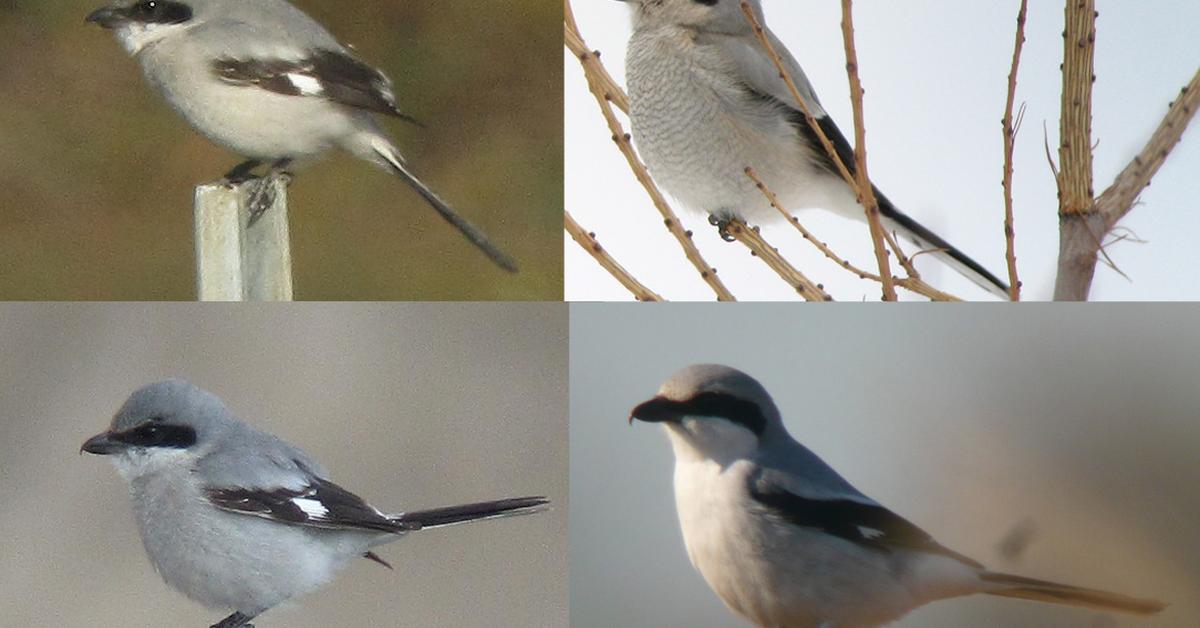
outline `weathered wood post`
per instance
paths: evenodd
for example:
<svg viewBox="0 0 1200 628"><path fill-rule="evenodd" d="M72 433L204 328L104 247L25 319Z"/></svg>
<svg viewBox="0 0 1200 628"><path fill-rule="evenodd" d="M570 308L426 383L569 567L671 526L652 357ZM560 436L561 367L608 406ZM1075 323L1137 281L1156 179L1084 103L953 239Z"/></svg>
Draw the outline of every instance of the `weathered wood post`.
<svg viewBox="0 0 1200 628"><path fill-rule="evenodd" d="M293 294L285 180L277 178L271 182L274 187L274 198L269 208L251 225L248 198L258 179L234 186L217 183L197 186L194 198L197 294L200 301L291 301Z"/></svg>

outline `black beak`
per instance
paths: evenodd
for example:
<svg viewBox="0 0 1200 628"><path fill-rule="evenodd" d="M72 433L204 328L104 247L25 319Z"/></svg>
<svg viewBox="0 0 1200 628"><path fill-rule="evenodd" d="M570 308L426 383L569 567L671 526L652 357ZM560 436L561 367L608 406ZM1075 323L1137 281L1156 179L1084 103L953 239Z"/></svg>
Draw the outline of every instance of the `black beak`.
<svg viewBox="0 0 1200 628"><path fill-rule="evenodd" d="M95 23L104 28L111 29L117 26L126 19L125 17L109 7L104 7L91 12L85 19L85 23Z"/></svg>
<svg viewBox="0 0 1200 628"><path fill-rule="evenodd" d="M108 455L118 453L125 449L125 445L117 440L111 439L111 432L105 432L90 438L81 445L80 453L85 452L101 455Z"/></svg>
<svg viewBox="0 0 1200 628"><path fill-rule="evenodd" d="M630 425L635 419L646 422L677 422L681 415L678 402L672 401L661 396L657 396L639 405L632 410L629 419Z"/></svg>

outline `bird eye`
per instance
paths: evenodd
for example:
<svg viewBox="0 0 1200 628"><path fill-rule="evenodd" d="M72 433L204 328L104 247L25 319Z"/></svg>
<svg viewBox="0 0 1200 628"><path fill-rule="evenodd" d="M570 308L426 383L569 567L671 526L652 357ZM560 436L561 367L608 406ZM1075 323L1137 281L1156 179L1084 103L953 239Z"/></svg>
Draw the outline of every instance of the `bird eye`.
<svg viewBox="0 0 1200 628"><path fill-rule="evenodd" d="M142 15L146 16L150 16L159 10L160 3L155 0L145 0L137 5L137 12Z"/></svg>
<svg viewBox="0 0 1200 628"><path fill-rule="evenodd" d="M156 444L162 440L163 430L157 425L153 424L149 424L138 429L138 435L143 443L149 445Z"/></svg>
<svg viewBox="0 0 1200 628"><path fill-rule="evenodd" d="M187 4L171 0L143 0L131 6L128 12L129 16L136 21L148 24L176 24L189 21L192 17L192 10Z"/></svg>

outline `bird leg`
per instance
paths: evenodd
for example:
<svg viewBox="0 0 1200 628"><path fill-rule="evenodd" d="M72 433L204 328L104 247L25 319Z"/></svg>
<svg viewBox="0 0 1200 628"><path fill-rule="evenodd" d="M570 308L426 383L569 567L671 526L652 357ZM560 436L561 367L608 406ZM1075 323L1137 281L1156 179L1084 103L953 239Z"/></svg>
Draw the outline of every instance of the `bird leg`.
<svg viewBox="0 0 1200 628"><path fill-rule="evenodd" d="M254 225L261 217L275 202L275 188L274 184L276 180L283 180L285 185L289 184L294 176L285 169L292 163L292 158L283 158L274 162L266 174L258 180L252 189L248 202L249 214L247 228ZM238 170L247 164L242 164L233 170Z"/></svg>
<svg viewBox="0 0 1200 628"><path fill-rule="evenodd" d="M222 178L222 183L229 186L238 185L256 177L252 174L253 170L263 163L259 160L253 159L249 159L237 165L228 172Z"/></svg>
<svg viewBox="0 0 1200 628"><path fill-rule="evenodd" d="M234 613L209 628L253 628L253 624L247 623L254 618L239 612Z"/></svg>
<svg viewBox="0 0 1200 628"><path fill-rule="evenodd" d="M719 217L714 214L710 214L708 220L710 224L717 227L720 237L727 242L732 242L737 239L728 232L728 227L731 221L731 218L725 217Z"/></svg>

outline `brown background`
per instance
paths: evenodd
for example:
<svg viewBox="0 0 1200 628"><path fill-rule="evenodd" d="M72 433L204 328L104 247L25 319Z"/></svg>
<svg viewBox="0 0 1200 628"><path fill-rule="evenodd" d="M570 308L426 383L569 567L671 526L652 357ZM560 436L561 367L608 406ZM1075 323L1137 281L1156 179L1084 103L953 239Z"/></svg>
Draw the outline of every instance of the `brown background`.
<svg viewBox="0 0 1200 628"><path fill-rule="evenodd" d="M289 194L296 298L331 300L540 300L561 298L562 122L561 7L547 0L344 3L336 0L295 0L298 5L392 79L400 107L426 126L383 121L418 175L519 261L523 273L513 276L496 268L392 175L342 153L302 169ZM0 235L0 299L193 299L192 186L220 176L240 159L193 132L143 80L139 69L109 33L82 20L105 0L0 0Z"/></svg>

